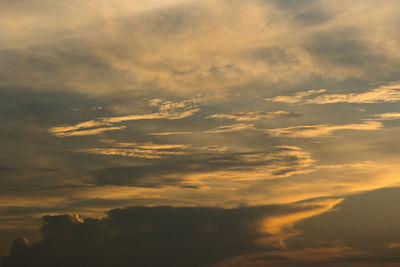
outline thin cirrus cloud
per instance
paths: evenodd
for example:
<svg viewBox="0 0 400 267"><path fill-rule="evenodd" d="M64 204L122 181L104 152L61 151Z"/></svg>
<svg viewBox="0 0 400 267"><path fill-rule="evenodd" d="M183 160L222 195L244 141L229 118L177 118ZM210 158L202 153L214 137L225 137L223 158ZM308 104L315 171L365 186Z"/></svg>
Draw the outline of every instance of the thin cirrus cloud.
<svg viewBox="0 0 400 267"><path fill-rule="evenodd" d="M48 132L58 137L82 136L87 135L95 135L107 131L111 131L125 129L125 126L116 126L115 124L127 121L164 119L173 120L183 119L190 116L201 110L192 103L196 100L189 100L178 102L167 101L159 99L154 99L150 101L149 106L158 108L158 112L140 115L132 115L101 118L80 123L73 125L66 125L51 127Z"/></svg>
<svg viewBox="0 0 400 267"><path fill-rule="evenodd" d="M91 148L74 150L77 152L101 155L116 156L131 157L151 159L159 159L168 157L173 156L178 156L190 154L207 153L222 153L226 151L226 147L216 146L199 146L179 144L158 144L148 143L144 144L130 143L119 143L111 145L114 147Z"/></svg>
<svg viewBox="0 0 400 267"><path fill-rule="evenodd" d="M278 96L270 98L266 98L267 101L286 103L293 104L320 104L343 103L372 103L395 102L400 102L400 83L389 83L378 87L371 90L359 93L331 94L327 93L327 90L323 89L319 90L311 90L299 92L294 95L290 96Z"/></svg>
<svg viewBox="0 0 400 267"><path fill-rule="evenodd" d="M285 117L297 117L300 115L298 114L293 112L283 111L265 112L259 111L255 111L251 112L246 112L228 113L214 114L210 116L206 117L209 118L220 120L224 120L226 119L238 121L252 121L264 119L271 119Z"/></svg>
<svg viewBox="0 0 400 267"><path fill-rule="evenodd" d="M400 113L392 112L394 113L388 113L376 114L374 119L379 120L393 120L400 119ZM371 120L373 120L372 118Z"/></svg>
<svg viewBox="0 0 400 267"><path fill-rule="evenodd" d="M102 127L91 129L83 129L68 131L64 131L60 130L56 131L52 129L50 129L50 133L51 133L58 137L64 137L79 136L96 135L104 132L109 131L121 130L127 128L124 126L115 126L113 127ZM63 128L60 126L56 127L59 128Z"/></svg>
<svg viewBox="0 0 400 267"><path fill-rule="evenodd" d="M368 120L364 123L352 124L335 125L329 124L309 125L295 126L282 128L266 129L262 129L256 128L254 124L247 124L243 123L237 124L220 126L213 129L197 132L168 132L152 133L149 135L158 135L162 136L173 135L183 135L199 133L213 134L249 130L257 131L266 133L276 137L304 138L309 138L329 135L336 131L343 130L370 131L382 129L383 126L381 122L377 121L380 119L376 118L373 120Z"/></svg>
<svg viewBox="0 0 400 267"><path fill-rule="evenodd" d="M378 130L382 128L382 123L377 121L369 121L365 123L355 124L333 125L326 124L318 125L295 126L291 127L282 128L263 130L267 133L273 136L279 137L302 138L309 138L329 135L335 131L344 130L348 130L369 131Z"/></svg>
<svg viewBox="0 0 400 267"><path fill-rule="evenodd" d="M250 181L271 179L288 177L300 173L313 171L310 168L314 162L310 153L298 147L290 146L275 147L272 152L234 153L223 153L212 151L213 156L205 158L199 157L199 153L195 154L196 157L183 160L157 161L152 164L133 166L108 168L83 175L82 179L86 184L101 185L127 186L140 187L161 187L167 185L173 185L178 186L187 185L198 188L207 188L207 190L216 190L220 185L232 187L242 186L244 185L233 184L234 181Z"/></svg>
<svg viewBox="0 0 400 267"><path fill-rule="evenodd" d="M150 133L149 135L159 136L178 135L202 134L204 133L207 134L225 133L232 132L247 130L254 130L256 129L254 124L239 123L237 124L219 126L213 129L196 132L186 131L166 132L162 132Z"/></svg>

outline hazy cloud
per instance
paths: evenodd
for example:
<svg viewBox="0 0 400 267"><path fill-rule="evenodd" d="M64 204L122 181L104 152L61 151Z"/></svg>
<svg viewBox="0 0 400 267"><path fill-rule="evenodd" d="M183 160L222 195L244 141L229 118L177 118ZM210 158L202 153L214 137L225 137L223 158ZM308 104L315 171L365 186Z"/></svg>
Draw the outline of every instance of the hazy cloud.
<svg viewBox="0 0 400 267"><path fill-rule="evenodd" d="M388 113L376 114L375 117L376 120L393 120L400 119L400 113L392 112L393 113Z"/></svg>
<svg viewBox="0 0 400 267"><path fill-rule="evenodd" d="M233 132L247 130L255 130L255 125L253 124L240 123L236 124L219 126L213 129L196 132L168 132L150 133L150 135L162 135L160 136L167 135L177 135L198 134L212 134Z"/></svg>
<svg viewBox="0 0 400 267"><path fill-rule="evenodd" d="M91 148L83 149L79 149L75 152L80 152L103 155L118 156L133 157L153 159L158 159L167 157L171 156L175 156L191 154L212 153L222 153L226 151L226 147L214 146L198 146L179 144L157 144L149 143L145 144L127 143L110 144L115 146L113 147Z"/></svg>
<svg viewBox="0 0 400 267"><path fill-rule="evenodd" d="M212 176L216 180L223 180L227 179L231 181L238 180L247 181L286 177L290 176L296 173L304 172L313 162L311 155L307 152L297 147L277 147L272 153L227 153L217 156L202 158L198 155L196 159L181 159L172 161L155 163L148 165L109 168L89 173L81 178L86 182L99 185L120 185L144 187L158 187L168 185L201 187L205 186L211 188L213 187ZM158 154L150 156L153 159Z"/></svg>
<svg viewBox="0 0 400 267"><path fill-rule="evenodd" d="M329 210L341 199L358 192L399 185L398 173L400 145L399 137L400 67L400 0L249 0L245 1L225 0L124 0L104 1L82 0L2 0L0 7L0 255L11 245L10 241L22 235L32 241L28 244L22 239L16 241L12 258L23 260L59 257L60 261L49 265L83 265L92 259L109 266L118 265L125 255L139 266L148 258L158 265L180 253L186 259L170 265L196 266L195 261L230 266L305 266L384 266L380 256L387 250L399 254L396 227L372 217L374 213L388 221L392 220L373 208L383 194L370 203L367 198L354 202L353 213L364 219L371 230L365 237L349 238L348 232L359 230L356 226L343 230L342 220L350 225L358 218L341 214L321 220L304 230L296 229L307 216L315 218ZM251 207L236 217L224 217L219 227L214 223L225 210L216 207L213 213L175 211L181 206L205 206L230 208L289 203L300 202L288 205L296 210L257 217L260 227L246 224L246 234L260 228L264 233L250 241L252 249L240 250L251 239L238 237L242 232L232 226L242 223ZM109 217L101 218L106 210L127 206L173 206L163 215L164 209L146 210L154 216L163 216L156 224L150 219L137 227L134 221L146 216L136 210L122 219L141 233L130 236ZM35 230L43 214L57 215L78 212L89 219L82 221L71 217L47 218L46 236L40 243ZM394 207L397 198L393 198L380 209L396 218L395 212L384 207ZM152 235L146 235L154 225L163 229ZM321 238L302 238L320 230ZM208 245L190 245L195 241L204 239ZM114 262L98 259L116 254ZM360 246L376 240L372 249ZM388 226L386 232L371 223ZM378 256L358 261L365 254ZM388 262L398 263L389 252ZM272 245L274 250L260 248L265 244ZM76 247L85 250L64 254ZM230 233L217 234L231 227ZM196 224L196 219L209 222ZM90 255L80 262L82 255Z"/></svg>
<svg viewBox="0 0 400 267"><path fill-rule="evenodd" d="M149 106L158 108L158 112L154 113L139 115L132 115L112 117L102 118L79 123L75 125L67 125L51 127L48 131L52 134L59 137L79 136L88 135L95 135L107 131L120 130L125 128L125 126L112 126L118 123L129 121L162 119L175 120L182 119L192 115L200 110L192 104L193 100L179 102L175 102L158 99L154 99L150 101ZM101 127L106 126L108 127Z"/></svg>
<svg viewBox="0 0 400 267"><path fill-rule="evenodd" d="M265 132L274 136L278 136L294 138L310 138L314 137L330 135L332 132L342 130L349 130L368 131L372 131L381 129L383 123L376 121L366 121L368 122L357 124L333 125L326 124L324 125L316 125L298 126L283 128L265 130Z"/></svg>
<svg viewBox="0 0 400 267"><path fill-rule="evenodd" d="M382 85L372 90L360 93L331 94L327 94L327 90L323 89L319 90L312 90L299 92L292 96L278 96L271 98L265 99L268 101L288 103L309 104L320 104L343 103L373 103L392 102L396 102L400 101L400 83L393 83L391 84Z"/></svg>
<svg viewBox="0 0 400 267"><path fill-rule="evenodd" d="M252 112L246 112L228 113L214 114L206 118L211 118L219 120L224 120L226 119L238 121L252 121L264 119L269 119L285 117L297 117L300 115L299 114L291 112L286 111L264 112L259 111L256 111Z"/></svg>

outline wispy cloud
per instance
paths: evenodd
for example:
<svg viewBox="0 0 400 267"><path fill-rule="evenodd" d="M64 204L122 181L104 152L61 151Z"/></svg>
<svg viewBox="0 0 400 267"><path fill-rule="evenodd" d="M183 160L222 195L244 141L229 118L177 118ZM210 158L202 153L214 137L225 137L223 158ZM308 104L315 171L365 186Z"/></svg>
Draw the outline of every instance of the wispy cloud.
<svg viewBox="0 0 400 267"><path fill-rule="evenodd" d="M185 135L192 134L195 132L185 131L179 131L175 132L161 132L151 133L148 135L160 136L177 135Z"/></svg>
<svg viewBox="0 0 400 267"><path fill-rule="evenodd" d="M177 156L190 154L209 153L222 153L226 151L226 147L216 146L200 146L180 144L159 144L147 143L143 144L131 143L115 143L110 147L95 148L79 149L75 152L81 152L85 153L102 155L115 156L132 157L152 159L159 159L164 158L170 156Z"/></svg>
<svg viewBox="0 0 400 267"><path fill-rule="evenodd" d="M180 131L174 132L167 132L151 133L148 135L157 135L161 136L172 135L178 135L195 134L208 133L206 134L223 133L232 132L246 130L255 130L255 126L256 125L252 124L238 123L240 124L226 125L220 126L210 130L206 130L197 132L184 132Z"/></svg>
<svg viewBox="0 0 400 267"><path fill-rule="evenodd" d="M376 114L374 119L370 119L373 120L393 120L400 119L400 113L385 113L381 114Z"/></svg>
<svg viewBox="0 0 400 267"><path fill-rule="evenodd" d="M278 216L265 219L263 223L263 230L267 233L272 234L272 236L261 240L258 242L271 243L276 242L281 248L286 248L285 240L289 238L300 234L300 232L293 229L293 225L298 222L306 218L312 217L326 212L331 209L338 204L344 200L342 199L329 199L318 203L322 206L318 209L305 211L293 214L287 215ZM316 203L304 203L298 205L303 205L307 206L311 205L315 205Z"/></svg>
<svg viewBox="0 0 400 267"><path fill-rule="evenodd" d="M104 132L109 131L121 130L127 128L124 126L115 126L113 127L102 127L91 129L84 129L80 130L66 131L52 132L55 136L60 137L82 136L92 135L96 135Z"/></svg>
<svg viewBox="0 0 400 267"><path fill-rule="evenodd" d="M327 124L317 125L296 126L292 127L272 129L265 130L265 132L274 136L278 136L294 138L308 138L328 135L335 131L344 130L352 130L367 131L378 130L382 128L382 123L377 121L368 121L368 122L357 124L332 125Z"/></svg>
<svg viewBox="0 0 400 267"><path fill-rule="evenodd" d="M343 103L371 103L394 102L400 102L400 83L391 83L389 84L385 84L371 90L360 93L331 94L327 93L328 91L324 89L318 90L311 90L299 92L294 95L290 96L278 96L270 98L266 98L267 101L280 102L284 103L297 104L320 104Z"/></svg>
<svg viewBox="0 0 400 267"><path fill-rule="evenodd" d="M166 101L161 99L154 99L150 101L149 106L158 108L158 112L146 114L121 116L100 118L96 120L92 120L72 125L64 125L52 127L48 131L55 136L62 137L90 135L95 135L106 131L119 130L124 129L126 126L114 126L116 124L127 121L164 119L173 120L183 119L190 116L201 110L194 104L194 100L187 100L179 102Z"/></svg>
<svg viewBox="0 0 400 267"><path fill-rule="evenodd" d="M230 119L228 120L243 121L252 121L264 119L270 119L282 117L286 117L299 116L299 114L291 112L285 111L264 112L260 111L255 111L251 112L246 112L228 113L214 114L206 118L211 118L219 120Z"/></svg>
<svg viewBox="0 0 400 267"><path fill-rule="evenodd" d="M255 129L254 124L247 124L241 123L239 124L228 125L224 126L220 126L211 130L204 131L204 133L222 133L238 131L245 130Z"/></svg>
<svg viewBox="0 0 400 267"><path fill-rule="evenodd" d="M169 156L180 155L188 155L192 153L195 155L201 155L209 154L212 156L204 157L192 157L182 160L182 158L168 161L155 161L150 165L129 166L110 168L85 175L82 179L87 183L102 185L117 185L134 186L138 185L142 186L149 180L154 181L156 185L158 180L170 180L174 182L171 185L181 186L183 184L206 190L214 190L221 186L233 188L243 187L243 184L236 184L235 181L239 183L247 183L254 181L288 177L297 174L314 171L310 168L314 161L310 153L298 147L292 146L285 146L275 147L273 151L267 152L233 153L226 152L222 148L213 146L211 147L192 147L182 150L170 150L150 149L146 150L137 148L132 148L124 150L115 148L107 150L95 149L77 151L82 152L107 155L128 156L155 159Z"/></svg>

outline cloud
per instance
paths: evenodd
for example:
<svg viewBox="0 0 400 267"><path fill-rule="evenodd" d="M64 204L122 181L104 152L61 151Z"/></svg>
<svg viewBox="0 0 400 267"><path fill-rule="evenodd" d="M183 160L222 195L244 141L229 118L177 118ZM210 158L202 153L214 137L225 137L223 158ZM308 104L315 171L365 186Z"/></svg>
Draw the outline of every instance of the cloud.
<svg viewBox="0 0 400 267"><path fill-rule="evenodd" d="M26 238L18 238L14 243L9 255L3 258L2 267L15 266L61 266L69 266L78 262L90 266L125 266L127 262L137 265L156 266L191 266L195 265L228 267L233 266L265 266L270 265L283 267L304 266L380 266L396 266L398 259L400 236L398 226L400 219L395 208L391 203L396 202L399 195L399 188L386 188L338 198L310 200L292 204L243 207L229 209L189 207L181 208L165 207L135 207L111 210L101 218L83 218L67 215L43 216L44 225L40 228L42 240L30 243ZM336 226L331 228L334 221Z"/></svg>
<svg viewBox="0 0 400 267"><path fill-rule="evenodd" d="M213 129L196 132L167 132L151 133L148 135L158 135L162 136L171 135L177 135L198 134L213 134L224 133L240 131L247 130L255 130L254 124L238 123L239 124L227 125L219 126Z"/></svg>
<svg viewBox="0 0 400 267"><path fill-rule="evenodd" d="M231 87L246 87L255 81L265 85L301 82L315 76L337 80L356 78L368 81L373 77L382 78L398 69L399 50L397 43L396 9L400 5L392 0L385 0L382 6L371 0L367 0L367 4L351 3L346 10L342 9L344 1L327 1L322 4L316 1L301 1L301 5L286 1L282 4L275 1L248 1L244 2L226 1L154 1L144 4L137 1L117 0L112 5L106 2L96 5L89 1L62 1L56 4L44 0L41 5L24 1L24 5L11 4L9 0L2 4L3 15L0 21L0 28L6 29L1 37L2 81L7 86L20 88L30 86L38 90L71 90L88 95L123 95L131 91L140 92L154 90L166 91L176 94L190 94L194 92L215 91L219 94L228 95ZM367 25L373 16L375 25L372 29Z"/></svg>
<svg viewBox="0 0 400 267"><path fill-rule="evenodd" d="M315 212L315 216L310 216L294 223L292 230L298 235L285 239L286 250L264 251L237 256L222 262L219 266L223 267L238 266L265 266L269 265L282 267L307 266L327 266L331 267L340 266L385 266L389 267L399 265L399 259L398 254L400 250L399 242L400 238L400 231L397 227L400 221L396 207L391 204L399 200L399 188L384 188L376 190L347 196L327 212L307 211L303 213ZM285 214L281 217L283 222L285 217L296 217L302 213ZM280 222L280 217L266 217L267 220Z"/></svg>
<svg viewBox="0 0 400 267"><path fill-rule="evenodd" d="M159 112L140 115L132 115L112 117L106 117L79 123L75 125L67 125L57 126L49 128L49 133L59 137L81 136L88 135L95 135L107 131L111 131L125 129L125 126L114 126L115 124L127 121L148 120L164 119L173 120L179 120L191 116L200 110L200 109L193 105L194 100L187 100L179 102L175 102L158 99L154 99L149 102L150 107L156 107Z"/></svg>
<svg viewBox="0 0 400 267"><path fill-rule="evenodd" d="M344 200L342 199L330 199L325 201L327 202L320 201L321 207L320 209L310 210L293 214L287 214L280 216L276 216L269 218L265 219L263 223L263 231L272 234L272 237L268 237L264 239L259 240L259 242L273 243L277 243L280 247L288 249L284 241L295 236L300 235L300 232L293 230L293 225L305 219L322 214L330 210L338 204Z"/></svg>
<svg viewBox="0 0 400 267"><path fill-rule="evenodd" d="M69 266L79 264L87 266L124 266L128 265L149 266L211 266L225 259L259 250L277 250L269 243L262 244L255 242L259 239L272 236L262 230L262 221L277 216L283 216L321 209L325 207L324 203L317 202L308 205L296 204L249 207L230 209L210 208L136 207L110 210L105 217L97 219L91 218L82 219L78 216L60 215L43 217L44 224L40 229L43 237L41 241L31 244L21 238L16 240L9 255L3 259L2 267L15 266Z"/></svg>
<svg viewBox="0 0 400 267"><path fill-rule="evenodd" d="M359 265L351 261L351 260L347 262L346 259L359 256L364 253L361 251L355 250L345 246L337 246L335 247L329 247L307 248L296 250L283 251L281 250L276 251L260 252L240 256L225 260L218 265L218 267L234 267L238 266L243 267L263 267L267 264L271 266L282 267L294 267L325 266L333 267L340 266L369 266L374 267L383 262L377 262L371 265L367 265L363 262ZM380 266L387 266L385 265L379 265Z"/></svg>
<svg viewBox="0 0 400 267"><path fill-rule="evenodd" d="M280 102L284 103L297 104L320 104L343 103L372 103L395 102L400 102L400 83L391 83L389 84L385 84L366 92L358 93L332 94L328 94L327 90L323 89L319 90L312 90L299 92L292 96L278 96L271 98L266 98L267 101Z"/></svg>
<svg viewBox="0 0 400 267"><path fill-rule="evenodd" d="M309 138L330 135L332 132L342 130L372 131L382 129L382 123L377 121L366 121L368 122L357 124L331 125L327 124L321 125L316 125L298 126L283 128L264 130L267 133L273 136L281 137L300 138Z"/></svg>
<svg viewBox="0 0 400 267"><path fill-rule="evenodd" d="M256 111L252 112L243 112L231 113L223 114L225 113L218 114L214 114L206 118L211 118L219 120L230 119L228 120L243 121L252 121L264 119L269 119L285 117L297 117L300 115L295 113L286 111L264 112L259 111Z"/></svg>
<svg viewBox="0 0 400 267"><path fill-rule="evenodd" d="M162 187L168 185L181 186L204 187L209 188L218 187L220 183L227 184L226 181L249 181L288 177L289 176L306 171L313 164L313 159L309 153L297 147L283 146L285 147L276 147L272 153L224 153L221 155L216 155L204 157L196 153L194 158L170 160L167 162L158 162L148 165L143 165L128 167L120 167L108 168L86 174L82 178L85 183L100 185L111 185L145 187Z"/></svg>
<svg viewBox="0 0 400 267"><path fill-rule="evenodd" d="M115 127L101 127L93 129L81 129L77 131L73 130L74 131L64 131L54 132L54 130L50 128L50 132L56 136L59 137L64 137L79 136L96 135L104 132L109 131L121 130L127 128L124 126L117 126ZM56 127L59 128L63 128L60 126Z"/></svg>
<svg viewBox="0 0 400 267"><path fill-rule="evenodd" d="M395 245L400 241L400 232L397 226L400 221L396 208L393 204L399 199L399 188L384 188L377 190L354 195L347 198L334 209L327 213L311 218L309 218L297 224L295 228L302 232L301 238L307 240L308 246L318 246L317 243L333 244L340 242L354 249L364 252L364 255L352 259L355 261L385 260L398 260L399 247ZM292 242L292 246L301 247L303 242ZM335 227L331 229L331 221L335 221ZM314 227L318 224L318 229ZM390 246L387 244L395 244Z"/></svg>
<svg viewBox="0 0 400 267"><path fill-rule="evenodd" d="M220 126L214 129L204 131L204 133L222 133L238 131L254 129L254 124L249 124L239 123L241 124L237 124L222 126Z"/></svg>
<svg viewBox="0 0 400 267"><path fill-rule="evenodd" d="M93 154L115 156L133 157L142 158L155 159L159 159L171 156L188 155L186 154L218 153L222 153L226 151L226 147L214 146L199 146L179 144L158 144L148 143L144 144L130 143L115 143L113 147L91 148L74 150L77 152L80 152Z"/></svg>
<svg viewBox="0 0 400 267"><path fill-rule="evenodd" d="M189 135L194 133L195 132L185 131L180 131L176 132L166 132L150 133L149 135L161 136L176 135Z"/></svg>
<svg viewBox="0 0 400 267"><path fill-rule="evenodd" d="M393 120L400 119L400 113L396 113L394 112L392 113L388 113L376 114L375 117L376 120Z"/></svg>

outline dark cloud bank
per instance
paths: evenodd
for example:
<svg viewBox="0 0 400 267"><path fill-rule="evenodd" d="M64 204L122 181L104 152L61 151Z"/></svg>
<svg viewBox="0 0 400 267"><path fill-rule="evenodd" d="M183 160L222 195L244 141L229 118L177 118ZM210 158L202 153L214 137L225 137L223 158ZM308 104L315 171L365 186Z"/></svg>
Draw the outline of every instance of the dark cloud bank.
<svg viewBox="0 0 400 267"><path fill-rule="evenodd" d="M4 258L2 267L15 266L207 266L233 256L248 253L257 249L253 241L266 235L260 232L260 224L266 215L275 215L295 212L298 208L287 206L266 206L250 208L227 209L209 208L135 207L123 209L110 210L104 219L93 219L89 218L82 221L78 218L69 215L51 216L43 216L44 224L40 230L43 236L43 240L30 246L21 238L16 240L12 247L10 255ZM316 207L308 207L300 209L310 209Z"/></svg>
<svg viewBox="0 0 400 267"><path fill-rule="evenodd" d="M400 188L391 188L378 190L348 197L332 211L308 219L296 224L295 228L301 231L301 235L288 240L283 254L275 253L283 250L266 243L261 246L259 240L267 240L269 236L261 231L261 224L265 218L316 209L319 205L275 205L230 209L208 208L138 207L111 210L102 220L89 218L82 220L74 216L64 215L43 217L44 223L40 230L43 237L42 241L31 245L22 237L15 241L8 256L3 258L2 267L17 266L218 266L227 260L240 256L259 255L250 257L246 264L240 263L220 266L399 266L400 238L398 209L392 205L400 200ZM358 252L352 254L323 257L314 261L312 257L299 260L290 256L294 253L306 254L309 249L320 249L318 256L324 255L324 249L334 248L338 246Z"/></svg>

